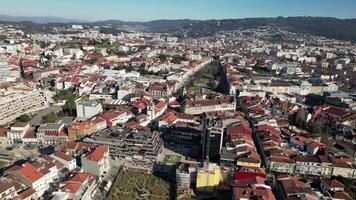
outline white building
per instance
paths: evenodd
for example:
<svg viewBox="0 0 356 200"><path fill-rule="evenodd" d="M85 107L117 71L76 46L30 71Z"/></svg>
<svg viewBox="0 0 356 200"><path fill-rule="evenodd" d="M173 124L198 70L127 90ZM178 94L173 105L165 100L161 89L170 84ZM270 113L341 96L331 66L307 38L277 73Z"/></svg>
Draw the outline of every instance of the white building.
<svg viewBox="0 0 356 200"><path fill-rule="evenodd" d="M109 164L109 151L107 146L102 145L100 146L99 146L94 150L86 155L82 155L81 159L82 167L82 168L84 172L88 172L99 177L99 179L104 172L108 170Z"/></svg>
<svg viewBox="0 0 356 200"><path fill-rule="evenodd" d="M90 118L104 111L103 110L101 103L100 103L96 101L92 101L88 100L90 101L79 101L76 105L77 117L81 118L86 119Z"/></svg>
<svg viewBox="0 0 356 200"><path fill-rule="evenodd" d="M10 131L7 132L7 135L9 143L12 144L22 142L24 137L26 133L30 128L29 124L27 123L19 122L11 126Z"/></svg>
<svg viewBox="0 0 356 200"><path fill-rule="evenodd" d="M76 160L75 158L60 151L58 151L50 155L52 158L60 162L61 163L70 171L74 170L77 167Z"/></svg>
<svg viewBox="0 0 356 200"><path fill-rule="evenodd" d="M49 189L49 185L54 181L54 179L58 177L58 171L55 164L51 163L45 163L41 161L36 161L31 163L27 162L23 164L20 166L16 166L12 167L5 171L5 174L9 174L13 175L24 184L28 187L32 187L35 190L38 197L44 195L45 191Z"/></svg>
<svg viewBox="0 0 356 200"><path fill-rule="evenodd" d="M20 70L15 69L11 69L7 62L4 62L0 60L0 83L8 82L13 81L20 77Z"/></svg>
<svg viewBox="0 0 356 200"><path fill-rule="evenodd" d="M37 91L26 91L8 90L0 91L0 125L5 124L14 120L21 115L36 112L40 110L44 109L48 107L52 96L52 92L39 90Z"/></svg>

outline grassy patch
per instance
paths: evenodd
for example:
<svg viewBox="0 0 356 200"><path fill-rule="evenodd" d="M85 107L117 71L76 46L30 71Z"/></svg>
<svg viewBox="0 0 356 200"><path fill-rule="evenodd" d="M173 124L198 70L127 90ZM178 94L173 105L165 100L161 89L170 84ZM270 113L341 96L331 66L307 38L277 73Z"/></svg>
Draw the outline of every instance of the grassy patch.
<svg viewBox="0 0 356 200"><path fill-rule="evenodd" d="M166 155L164 158L163 162L166 163L174 164L181 161L181 156L173 155Z"/></svg>
<svg viewBox="0 0 356 200"><path fill-rule="evenodd" d="M51 112L51 113L43 117L43 122L46 123L54 123L61 119L61 118L65 116L64 113L60 112L56 113L55 112Z"/></svg>
<svg viewBox="0 0 356 200"><path fill-rule="evenodd" d="M34 114L30 115L28 114L24 114L16 118L16 121L25 122L29 122L35 115Z"/></svg>
<svg viewBox="0 0 356 200"><path fill-rule="evenodd" d="M135 169L131 169L123 170L125 169L120 169L115 182L112 187L108 197L109 200L124 200L128 199L137 200L142 199L146 200L150 199L161 200L165 200L169 199L170 191L169 192L170 184L164 181L158 177L148 173L144 170Z"/></svg>
<svg viewBox="0 0 356 200"><path fill-rule="evenodd" d="M202 88L208 88L212 90L215 90L214 81L215 76L218 74L218 65L211 63L204 67L194 75L195 79L186 85L186 87L189 92L198 91Z"/></svg>
<svg viewBox="0 0 356 200"><path fill-rule="evenodd" d="M100 48L111 49L118 49L121 45L122 44L115 43L111 44L107 43L101 43L103 44L99 44L95 45L96 48Z"/></svg>

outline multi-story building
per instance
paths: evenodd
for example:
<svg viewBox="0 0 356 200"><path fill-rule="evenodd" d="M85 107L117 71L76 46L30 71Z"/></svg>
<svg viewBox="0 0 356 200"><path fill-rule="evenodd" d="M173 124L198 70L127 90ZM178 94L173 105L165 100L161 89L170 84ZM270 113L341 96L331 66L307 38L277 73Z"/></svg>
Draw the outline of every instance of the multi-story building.
<svg viewBox="0 0 356 200"><path fill-rule="evenodd" d="M74 170L77 166L76 160L75 158L60 151L58 151L50 155L52 158L58 161L64 165L69 171Z"/></svg>
<svg viewBox="0 0 356 200"><path fill-rule="evenodd" d="M99 177L100 178L102 174L103 176L104 171L107 171L109 166L109 148L103 145L100 145L92 151L85 155L83 154L81 157L81 162L83 171L88 172Z"/></svg>
<svg viewBox="0 0 356 200"><path fill-rule="evenodd" d="M147 115L149 116L149 120L153 120L160 116L166 111L167 107L168 106L166 102L162 101L160 101L156 104L153 104L153 102L150 103L147 108Z"/></svg>
<svg viewBox="0 0 356 200"><path fill-rule="evenodd" d="M77 116L78 118L87 119L99 114L99 113L103 112L102 104L96 101L92 100L90 101L79 101L76 105Z"/></svg>
<svg viewBox="0 0 356 200"><path fill-rule="evenodd" d="M95 190L96 186L97 186L97 182L95 178L96 177L91 174L86 172L78 172L66 182L64 182L57 192L54 192L54 196L53 199L70 199L74 200L87 199L91 199L91 196Z"/></svg>
<svg viewBox="0 0 356 200"><path fill-rule="evenodd" d="M106 120L107 127L111 127L126 123L126 122L134 116L131 112L127 111L106 111L101 117Z"/></svg>
<svg viewBox="0 0 356 200"><path fill-rule="evenodd" d="M70 126L68 129L68 136L70 141L74 141L102 130L106 128L107 126L106 121L102 118L93 118L95 119L85 121L83 122L76 122L70 125Z"/></svg>
<svg viewBox="0 0 356 200"><path fill-rule="evenodd" d="M208 193L212 192L216 189L220 182L222 178L222 173L220 168L221 167L214 163L209 163L205 162L203 167L197 169L197 175L196 188L198 193L204 193L208 192Z"/></svg>
<svg viewBox="0 0 356 200"><path fill-rule="evenodd" d="M38 144L38 140L36 135L34 131L34 130L31 129L27 131L22 139L22 143L26 145L33 145Z"/></svg>
<svg viewBox="0 0 356 200"><path fill-rule="evenodd" d="M68 140L68 136L65 131L65 127L64 124L58 123L48 123L38 128L38 132L37 137L39 142L45 145L55 145L67 142Z"/></svg>
<svg viewBox="0 0 356 200"><path fill-rule="evenodd" d="M0 124L5 124L14 120L21 115L36 112L40 110L44 109L48 107L52 97L52 93L48 91L34 90L27 91L11 90L4 91L0 91Z"/></svg>
<svg viewBox="0 0 356 200"><path fill-rule="evenodd" d="M8 142L11 144L22 142L25 135L28 130L29 132L30 127L28 123L20 122L18 122L11 126L11 127L9 131L7 132Z"/></svg>
<svg viewBox="0 0 356 200"><path fill-rule="evenodd" d="M16 79L20 77L20 71L18 70L11 70L11 66L6 62L4 62L1 58L0 60L0 83L8 82L12 81L16 81Z"/></svg>
<svg viewBox="0 0 356 200"><path fill-rule="evenodd" d="M20 166L16 165L12 167L5 171L5 174L10 174L14 176L27 186L33 188L36 192L38 197L43 195L45 191L49 189L49 185L53 180L53 179L57 174L56 166L54 165L49 166L49 167L41 165L39 167L36 162L35 164L28 162Z"/></svg>
<svg viewBox="0 0 356 200"><path fill-rule="evenodd" d="M8 182L10 181L2 180L0 182L0 198L1 200L14 199L15 196L17 196L17 191L16 193L15 185L10 183Z"/></svg>
<svg viewBox="0 0 356 200"><path fill-rule="evenodd" d="M137 130L125 129L118 127L115 128L107 129L100 132L94 135L89 138L85 138L84 141L95 144L104 145L108 146L109 148L110 155L125 158L135 158L149 161L154 160L159 153L163 145L162 139L160 137L159 133L155 131L154 132L141 130Z"/></svg>
<svg viewBox="0 0 356 200"><path fill-rule="evenodd" d="M193 101L191 100L187 100L185 104L183 109L184 113L196 115L209 112L226 111L232 111L236 109L236 101L233 99L216 99L212 100L208 99L205 99L201 100L197 100Z"/></svg>
<svg viewBox="0 0 356 200"><path fill-rule="evenodd" d="M176 176L177 186L179 187L186 188L190 188L191 184L195 184L196 180L197 172L197 166L193 165L195 164L185 163L180 163L177 167L176 172Z"/></svg>
<svg viewBox="0 0 356 200"><path fill-rule="evenodd" d="M204 132L203 128L199 127L200 128L182 127L172 127L165 133L164 133L163 137L165 144L169 144L180 145L178 144L186 145L190 145L201 146L204 133Z"/></svg>
<svg viewBox="0 0 356 200"><path fill-rule="evenodd" d="M149 90L151 93L153 98L156 99L167 99L167 97L171 95L173 90L168 84L164 83L155 83L151 85L150 84Z"/></svg>
<svg viewBox="0 0 356 200"><path fill-rule="evenodd" d="M209 160L211 159L215 159L219 158L223 144L224 130L222 122L219 120L215 120L213 118L209 119L208 118L207 126L208 126L203 138L203 148L202 153L203 151L203 155L202 160L209 158Z"/></svg>

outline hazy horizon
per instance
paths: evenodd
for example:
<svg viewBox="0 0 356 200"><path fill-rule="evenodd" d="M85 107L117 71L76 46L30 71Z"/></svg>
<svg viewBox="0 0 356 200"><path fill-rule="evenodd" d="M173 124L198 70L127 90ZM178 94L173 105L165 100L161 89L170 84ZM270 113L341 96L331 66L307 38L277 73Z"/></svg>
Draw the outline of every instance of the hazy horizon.
<svg viewBox="0 0 356 200"><path fill-rule="evenodd" d="M350 18L331 17L329 16L271 16L253 17L233 18L223 18L219 19L215 18L202 19L182 18L171 18L173 19L162 18L146 20L133 20L113 19L109 19L91 20L79 19L69 18L57 16L22 16L6 15L0 14L0 21L2 20L1 17L17 18L22 19L20 18L39 19L54 19L48 21L52 21L58 19L58 23L63 23L65 22L59 22L62 20L69 21L65 23L91 23L103 21L112 21L110 20L117 21L129 22L136 23L134 22L140 23L163 20L194 20L199 21L220 20L241 19L248 19L255 18L257 19L262 18L260 19L267 18L276 18L281 17L285 18L292 17L290 18L297 17L314 17L327 18L346 19L344 20L351 19L356 19L356 17ZM18 23L21 20L17 20ZM48 22L51 23L53 22Z"/></svg>
<svg viewBox="0 0 356 200"><path fill-rule="evenodd" d="M190 19L194 20L227 19L258 18L279 17L277 16L288 17L302 16L329 17L344 19L356 18L356 12L353 11L356 6L356 1L352 0L335 1L333 0L300 0L296 1L276 0L271 1L265 0L122 0L118 1L114 0L107 0L103 1L97 0L63 0L59 1L49 0L33 0L29 1L19 0L0 0L1 5L0 10L0 15L5 15L17 17L48 17L63 18L81 21L95 21L110 20L135 21L140 22L164 19Z"/></svg>

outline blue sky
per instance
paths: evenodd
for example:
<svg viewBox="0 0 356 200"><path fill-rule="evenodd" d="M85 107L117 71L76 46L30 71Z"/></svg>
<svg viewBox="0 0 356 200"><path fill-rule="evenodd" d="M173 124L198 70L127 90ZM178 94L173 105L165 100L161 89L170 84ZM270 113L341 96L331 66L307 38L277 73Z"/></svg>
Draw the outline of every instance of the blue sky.
<svg viewBox="0 0 356 200"><path fill-rule="evenodd" d="M93 21L95 20L116 19L131 21L144 21L158 19L181 19L185 18L196 19L214 19L237 18L260 17L291 16L323 16L343 18L356 18L356 0L0 0L0 14L6 15L23 16L52 16Z"/></svg>

